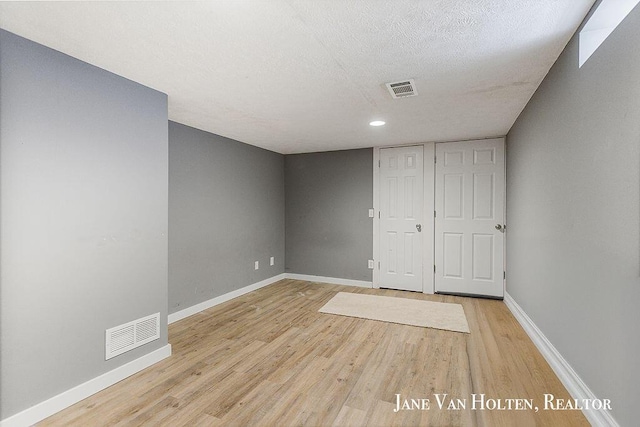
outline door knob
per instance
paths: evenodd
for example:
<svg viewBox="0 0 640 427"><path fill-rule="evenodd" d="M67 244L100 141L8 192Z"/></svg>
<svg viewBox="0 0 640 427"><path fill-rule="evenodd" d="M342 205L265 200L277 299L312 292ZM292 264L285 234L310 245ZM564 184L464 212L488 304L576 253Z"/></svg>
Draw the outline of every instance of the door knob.
<svg viewBox="0 0 640 427"><path fill-rule="evenodd" d="M500 224L498 224L494 227L498 230L502 230L502 225Z"/></svg>
<svg viewBox="0 0 640 427"><path fill-rule="evenodd" d="M422 228L421 224L416 224L416 228L418 232L421 232L421 228Z"/></svg>

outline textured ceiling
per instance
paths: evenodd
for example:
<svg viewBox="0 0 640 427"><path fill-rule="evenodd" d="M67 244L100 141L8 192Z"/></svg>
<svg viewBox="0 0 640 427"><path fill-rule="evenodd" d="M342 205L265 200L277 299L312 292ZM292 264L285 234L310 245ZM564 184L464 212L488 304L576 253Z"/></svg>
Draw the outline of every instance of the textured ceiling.
<svg viewBox="0 0 640 427"><path fill-rule="evenodd" d="M2 28L168 94L169 119L280 153L293 153L477 138L505 135L590 8L595 0L349 0L221 0L186 2L0 2L0 24ZM414 78L419 96L393 100L383 83ZM386 120L387 126L374 128L367 124L374 119Z"/></svg>

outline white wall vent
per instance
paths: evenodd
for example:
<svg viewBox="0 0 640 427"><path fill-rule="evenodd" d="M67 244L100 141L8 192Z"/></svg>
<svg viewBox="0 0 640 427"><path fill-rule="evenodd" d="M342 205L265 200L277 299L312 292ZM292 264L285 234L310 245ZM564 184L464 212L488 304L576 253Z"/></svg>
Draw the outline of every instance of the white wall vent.
<svg viewBox="0 0 640 427"><path fill-rule="evenodd" d="M396 82L386 83L386 85L392 97L397 99L402 98L414 96L418 95L414 80L412 79L405 80Z"/></svg>
<svg viewBox="0 0 640 427"><path fill-rule="evenodd" d="M160 312L152 315L112 328L106 330L106 352L105 356L106 360L138 347L142 345L157 339L160 337Z"/></svg>

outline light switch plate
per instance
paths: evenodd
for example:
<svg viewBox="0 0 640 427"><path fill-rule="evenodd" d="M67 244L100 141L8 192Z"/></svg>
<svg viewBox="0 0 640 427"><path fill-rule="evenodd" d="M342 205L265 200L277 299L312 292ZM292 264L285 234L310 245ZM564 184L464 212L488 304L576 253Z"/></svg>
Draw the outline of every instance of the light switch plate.
<svg viewBox="0 0 640 427"><path fill-rule="evenodd" d="M369 212L369 217L372 218L374 217L374 209L369 209L368 214Z"/></svg>
<svg viewBox="0 0 640 427"><path fill-rule="evenodd" d="M368 268L370 269L374 269L374 260L368 260Z"/></svg>

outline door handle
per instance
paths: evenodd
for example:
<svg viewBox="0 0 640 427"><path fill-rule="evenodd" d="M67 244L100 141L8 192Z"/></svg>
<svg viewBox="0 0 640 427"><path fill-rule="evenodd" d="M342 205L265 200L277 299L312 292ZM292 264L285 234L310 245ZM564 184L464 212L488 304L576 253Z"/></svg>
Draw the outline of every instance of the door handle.
<svg viewBox="0 0 640 427"><path fill-rule="evenodd" d="M495 226L496 230L504 232L506 230L506 226L500 225L502 224L498 224Z"/></svg>
<svg viewBox="0 0 640 427"><path fill-rule="evenodd" d="M421 224L416 224L416 228L418 232L421 232L422 227Z"/></svg>

